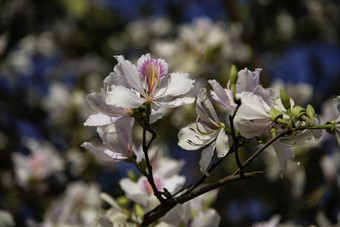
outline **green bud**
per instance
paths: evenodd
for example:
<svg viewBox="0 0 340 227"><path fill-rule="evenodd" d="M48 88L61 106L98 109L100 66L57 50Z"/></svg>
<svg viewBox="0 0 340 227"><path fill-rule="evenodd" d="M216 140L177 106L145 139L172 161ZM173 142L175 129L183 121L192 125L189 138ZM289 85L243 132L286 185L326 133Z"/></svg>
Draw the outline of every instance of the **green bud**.
<svg viewBox="0 0 340 227"><path fill-rule="evenodd" d="M293 115L295 119L301 119L303 115L304 117L306 114L306 110L300 106L294 106L292 110Z"/></svg>
<svg viewBox="0 0 340 227"><path fill-rule="evenodd" d="M137 179L135 173L131 170L127 170L127 175L130 180L134 182L137 182Z"/></svg>
<svg viewBox="0 0 340 227"><path fill-rule="evenodd" d="M134 209L136 213L139 218L143 219L144 215L144 212L141 206L137 204L134 204Z"/></svg>
<svg viewBox="0 0 340 227"><path fill-rule="evenodd" d="M312 125L316 124L315 123L314 116L315 118L315 111L313 107L309 104L308 104L306 109L306 113L307 115L310 119L311 126Z"/></svg>
<svg viewBox="0 0 340 227"><path fill-rule="evenodd" d="M230 73L229 77L231 88L231 89L233 96L234 101L236 101L236 84L238 75L237 74L237 70L235 66L233 64L230 71Z"/></svg>
<svg viewBox="0 0 340 227"><path fill-rule="evenodd" d="M274 139L275 136L276 138L276 131L277 131L274 127L272 128L271 129L271 133Z"/></svg>
<svg viewBox="0 0 340 227"><path fill-rule="evenodd" d="M274 122L279 118L283 118L283 114L278 110L274 108L271 108L269 112L269 114L271 118Z"/></svg>
<svg viewBox="0 0 340 227"><path fill-rule="evenodd" d="M231 68L229 76L230 84L236 84L238 75L237 69L235 65L232 65Z"/></svg>
<svg viewBox="0 0 340 227"><path fill-rule="evenodd" d="M291 107L290 100L288 95L284 89L285 88L281 88L280 90L280 94L281 102L286 110L290 109Z"/></svg>
<svg viewBox="0 0 340 227"><path fill-rule="evenodd" d="M115 199L117 203L121 206L127 206L130 202L130 200L124 196L121 196Z"/></svg>

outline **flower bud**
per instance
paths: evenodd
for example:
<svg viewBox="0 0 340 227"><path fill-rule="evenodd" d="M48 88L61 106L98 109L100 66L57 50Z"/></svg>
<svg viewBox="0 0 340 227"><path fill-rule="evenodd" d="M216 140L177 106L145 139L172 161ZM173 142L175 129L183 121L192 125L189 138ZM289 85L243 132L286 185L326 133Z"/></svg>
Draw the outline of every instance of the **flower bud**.
<svg viewBox="0 0 340 227"><path fill-rule="evenodd" d="M306 110L300 106L294 106L292 110L293 115L295 119L301 119L302 117L302 116L306 115Z"/></svg>
<svg viewBox="0 0 340 227"><path fill-rule="evenodd" d="M121 197L116 198L116 202L120 205L123 206L127 206L130 202L131 201L127 198L123 196L119 196Z"/></svg>
<svg viewBox="0 0 340 227"><path fill-rule="evenodd" d="M136 213L139 218L143 219L144 215L144 212L141 206L137 204L134 204L134 209Z"/></svg>
<svg viewBox="0 0 340 227"><path fill-rule="evenodd" d="M232 65L230 72L229 79L231 87L231 89L233 96L234 102L236 99L236 84L238 75L237 74L237 70L235 65Z"/></svg>
<svg viewBox="0 0 340 227"><path fill-rule="evenodd" d="M135 174L132 170L128 170L127 173L128 178L132 181L135 182L137 182L137 179Z"/></svg>
<svg viewBox="0 0 340 227"><path fill-rule="evenodd" d="M290 100L288 95L284 89L285 88L281 88L280 91L280 96L281 102L286 110L290 109L291 107L291 105Z"/></svg>
<svg viewBox="0 0 340 227"><path fill-rule="evenodd" d="M273 138L277 136L276 135L277 130L273 127L274 128L270 128L272 129L270 130L273 137Z"/></svg>
<svg viewBox="0 0 340 227"><path fill-rule="evenodd" d="M230 84L236 84L238 75L237 73L237 69L235 65L232 65L230 72L229 78L230 82Z"/></svg>
<svg viewBox="0 0 340 227"><path fill-rule="evenodd" d="M315 123L314 116L315 118L315 111L313 107L309 104L308 104L306 109L306 113L307 115L310 119L311 125L314 125Z"/></svg>
<svg viewBox="0 0 340 227"><path fill-rule="evenodd" d="M271 108L269 112L269 114L271 118L274 122L279 118L283 118L283 114L278 110L274 108Z"/></svg>

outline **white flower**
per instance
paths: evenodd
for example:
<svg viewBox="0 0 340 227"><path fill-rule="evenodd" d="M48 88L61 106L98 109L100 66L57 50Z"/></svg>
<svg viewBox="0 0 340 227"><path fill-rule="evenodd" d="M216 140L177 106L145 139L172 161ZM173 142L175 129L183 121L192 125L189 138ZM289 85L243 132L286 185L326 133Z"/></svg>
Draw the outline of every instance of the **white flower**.
<svg viewBox="0 0 340 227"><path fill-rule="evenodd" d="M181 95L188 93L193 87L194 80L190 79L188 74L182 73L171 73L168 76L168 67L166 62L162 59L152 59L148 53L140 58L137 63L137 67L129 61L125 60L123 56L116 56L118 63L115 67L114 72L109 75L107 80L112 80L115 85L107 94L106 103L117 107L132 108L137 108L146 102L152 103L158 106L172 107L176 107L186 103L192 103L194 98L185 97L183 98L178 98L171 101L164 101L161 99Z"/></svg>
<svg viewBox="0 0 340 227"><path fill-rule="evenodd" d="M94 146L88 142L84 142L81 146L87 149L92 152L101 159L105 162L115 162L123 160L128 159L133 155L131 150L132 146L132 127L135 119L128 117L124 117L115 123L111 124L105 126L97 127L97 131L103 142L105 149L98 148Z"/></svg>
<svg viewBox="0 0 340 227"><path fill-rule="evenodd" d="M200 163L201 170L204 174L209 175L207 169L211 161L215 149L216 147L217 156L220 158L224 157L229 151L229 139L222 124L219 119L211 103L206 94L206 89L201 89L197 99L196 106L196 110L198 117L196 123L189 124L188 126L181 129L178 134L179 140L178 144L184 149L189 150L195 150L203 148L201 155Z"/></svg>
<svg viewBox="0 0 340 227"><path fill-rule="evenodd" d="M236 85L236 97L241 99L240 95L245 92L248 92L257 93L257 90L261 90L263 89L261 85L259 83L259 75L262 69L257 69L253 72L246 68L244 69L239 71L238 73L238 77ZM230 81L228 81L227 89L225 89L215 80L209 80L208 82L211 86L213 90L212 89L211 94L214 100L215 100L221 105L230 109L234 109L236 106L235 102L233 100L233 95L230 86Z"/></svg>
<svg viewBox="0 0 340 227"><path fill-rule="evenodd" d="M154 195L153 189L152 188L146 177L142 176L144 177L139 178L137 182L132 181L128 178L124 178L119 182L122 189L125 193L126 197L130 199L143 207L145 211L149 211L158 205L159 203L157 199ZM156 186L159 191L163 191L164 188L172 194L178 190L184 185L185 181L185 177L177 175L174 175L170 177L165 178L157 174L153 174L154 176L154 181Z"/></svg>
<svg viewBox="0 0 340 227"><path fill-rule="evenodd" d="M184 185L185 181L185 176L179 176L178 173L184 165L184 161L180 160L180 161L164 156L162 150L156 149L159 148L154 146L148 151L151 151L150 157L153 169L153 173L154 181L156 186L159 191L163 191L164 188L172 194L176 192ZM137 182L135 182L127 178L121 180L120 183L121 188L125 191L126 197L132 200L142 206L145 210L149 210L153 208L159 204L158 199L154 196L153 189L145 176L139 178Z"/></svg>
<svg viewBox="0 0 340 227"><path fill-rule="evenodd" d="M30 180L40 181L53 174L64 169L63 162L57 151L52 145L47 142L43 142L41 143L35 140L31 139L26 139L24 142L31 152L32 153L28 155L24 155L19 153L13 153L12 157L13 159L16 176L17 183L23 187L27 187Z"/></svg>
<svg viewBox="0 0 340 227"><path fill-rule="evenodd" d="M215 201L217 196L218 190L213 190L191 200L186 203L177 205L171 210L163 217L161 219L162 222L168 226L185 226L206 227L210 227L219 226L220 218L219 214L213 209L208 207Z"/></svg>
<svg viewBox="0 0 340 227"><path fill-rule="evenodd" d="M44 223L40 226L95 226L97 213L97 209L99 204L99 186L93 183L89 184L80 181L76 182L70 183L67 187L64 195L54 202L44 215Z"/></svg>
<svg viewBox="0 0 340 227"><path fill-rule="evenodd" d="M7 210L0 209L0 226L9 226L7 227L15 226L15 223L13 217L10 212L6 211Z"/></svg>
<svg viewBox="0 0 340 227"><path fill-rule="evenodd" d="M109 195L105 193L100 193L99 198L106 204L110 205L110 209L100 209L97 215L97 222L99 224L95 226L108 227L117 227L121 226L132 227L136 227L136 223L140 223L141 220L138 220L137 215L132 215L129 217L114 199Z"/></svg>
<svg viewBox="0 0 340 227"><path fill-rule="evenodd" d="M264 101L263 98L253 93L246 92L242 94L241 103L242 103L238 110L236 114L238 118L236 121L236 124L239 130L241 135L246 138L250 138L264 134L270 135L270 129L273 127L274 123L269 114L271 106Z"/></svg>

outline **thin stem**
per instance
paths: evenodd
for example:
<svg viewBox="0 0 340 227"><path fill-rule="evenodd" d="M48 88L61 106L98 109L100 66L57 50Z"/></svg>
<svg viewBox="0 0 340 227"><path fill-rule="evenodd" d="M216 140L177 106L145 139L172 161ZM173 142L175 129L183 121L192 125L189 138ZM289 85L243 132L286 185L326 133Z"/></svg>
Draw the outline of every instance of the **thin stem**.
<svg viewBox="0 0 340 227"><path fill-rule="evenodd" d="M164 199L161 194L158 190L156 185L154 181L152 169L152 165L151 165L148 153L149 148L156 137L156 133L149 127L149 123L148 119L151 111L150 106L151 105L147 105L146 108L147 108L146 113L147 113L144 120L145 124L146 127L143 127L143 150L145 158L147 168L148 172L147 176L146 176L153 190L154 194L161 203L165 202L164 201ZM148 143L146 141L146 134L147 128L150 133L151 131L152 136Z"/></svg>
<svg viewBox="0 0 340 227"><path fill-rule="evenodd" d="M239 172L242 177L244 173L243 171L243 167L240 160L238 152L238 148L239 144L238 137L236 136L234 124L234 119L238 110L241 105L241 100L239 99L235 99L235 104L236 102L237 106L233 114L234 115L229 116L230 125L232 140L233 138L233 143L235 158L237 165L238 166L240 171Z"/></svg>
<svg viewBox="0 0 340 227"><path fill-rule="evenodd" d="M306 128L312 130L327 129L332 129L334 126L330 124L325 124L327 125L320 125L310 126Z"/></svg>

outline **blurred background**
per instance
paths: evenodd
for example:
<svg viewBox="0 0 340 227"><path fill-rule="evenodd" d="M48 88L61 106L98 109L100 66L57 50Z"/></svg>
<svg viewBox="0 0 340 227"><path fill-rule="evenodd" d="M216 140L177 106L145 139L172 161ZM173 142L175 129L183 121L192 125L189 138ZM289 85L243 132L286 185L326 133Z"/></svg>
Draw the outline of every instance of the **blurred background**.
<svg viewBox="0 0 340 227"><path fill-rule="evenodd" d="M93 112L87 105L85 96L92 91L100 92L103 80L113 69L116 64L113 55L121 55L135 63L142 54L149 53L155 58L163 57L169 65L169 72L187 72L197 81L192 96L201 87L208 87L206 81L213 77L226 87L230 65L235 64L239 70L246 67L251 70L262 67L261 82L265 87L285 87L298 104L304 106L310 103L325 120L337 118L330 100L340 94L340 2L336 0L288 0L284 1L266 0L185 0L158 0L2 0L0 5L0 209L0 219L15 222L17 226L27 226L47 222L53 223L56 213L60 214L70 200L79 206L80 214L68 223L77 226L89 226L89 219L96 211L96 195L103 190L114 197L123 195L117 184L126 174L127 169L133 167L125 163L118 163L112 167L104 165L79 145L85 141L100 141L94 128L83 126L83 122ZM267 169L267 175L231 184L220 189L218 197L213 206L222 217L221 226L249 226L279 214L281 222L304 226L310 225L331 226L340 222L340 152L333 135L325 135L322 142L296 148L296 158L302 166L290 165L285 177L281 180L276 158L270 152L261 156L249 169ZM158 132L158 142L166 146L172 158L187 160L182 173L189 183L200 176L198 162L201 152L183 151L177 145L177 133L180 128L196 120L194 105L187 105L171 111L153 126ZM213 180L232 172L235 167L234 160L227 160L214 173ZM244 150L242 154L244 158L252 152Z"/></svg>

